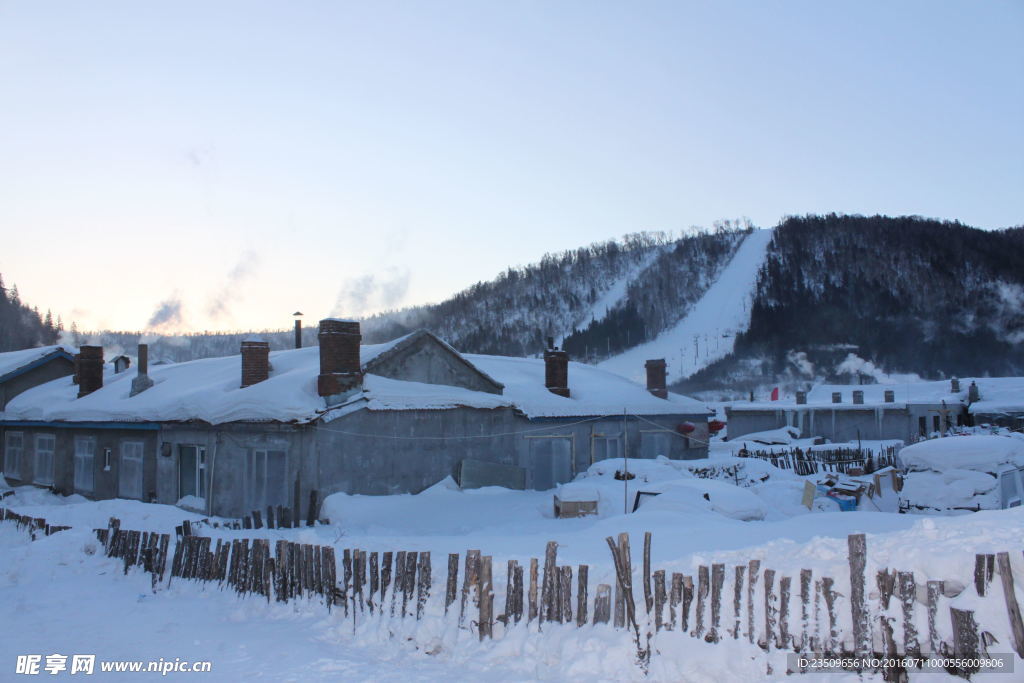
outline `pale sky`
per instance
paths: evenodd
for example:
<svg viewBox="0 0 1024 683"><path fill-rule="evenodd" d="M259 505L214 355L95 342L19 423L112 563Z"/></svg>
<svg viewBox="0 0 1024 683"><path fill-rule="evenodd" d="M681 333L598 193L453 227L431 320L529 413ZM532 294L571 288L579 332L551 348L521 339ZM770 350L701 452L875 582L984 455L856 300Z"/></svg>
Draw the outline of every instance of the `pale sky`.
<svg viewBox="0 0 1024 683"><path fill-rule="evenodd" d="M1024 1L644 2L477 0L458 2L171 1L151 2L0 0L0 273L29 302L76 320L81 328L144 329L162 302L180 301L181 318L166 326L196 329L287 327L296 308L311 322L330 314L357 316L382 308L441 300L461 289L545 254L643 230L677 231L743 215L768 228L785 215L822 212L921 214L993 229L1024 223Z"/></svg>

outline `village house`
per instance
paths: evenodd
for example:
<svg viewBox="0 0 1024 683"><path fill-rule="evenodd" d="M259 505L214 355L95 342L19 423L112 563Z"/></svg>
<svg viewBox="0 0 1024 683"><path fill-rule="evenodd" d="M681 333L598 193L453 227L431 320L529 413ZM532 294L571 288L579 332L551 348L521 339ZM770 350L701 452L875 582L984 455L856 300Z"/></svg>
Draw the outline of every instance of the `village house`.
<svg viewBox="0 0 1024 683"><path fill-rule="evenodd" d="M819 385L806 392L796 392L795 397L772 401L735 402L725 407L729 439L787 426L796 426L804 437L820 436L835 442L848 442L860 439L900 440L909 444L934 433L943 433L956 426L986 423L1020 427L1024 411L1024 378L955 378L951 380L896 384L852 385Z"/></svg>
<svg viewBox="0 0 1024 683"><path fill-rule="evenodd" d="M204 513L233 517L280 504L298 510L315 490L321 498L332 493L379 494L418 492L451 475L464 487L492 484L544 490L566 481L596 461L614 457L691 459L707 457L709 410L701 402L666 391L664 361L648 361L648 387L591 366L569 361L566 352L552 348L536 359L463 354L423 329L385 344L362 345L358 322L329 319L320 322L319 346L270 353L266 341L243 341L240 355L148 368L146 346L140 346L136 372L114 373L97 346L81 348L77 386L65 377L25 392L0 415L3 444L21 443L3 474L11 484L36 483L98 499L120 497L185 506Z"/></svg>
<svg viewBox="0 0 1024 683"><path fill-rule="evenodd" d="M60 377L70 376L74 374L74 354L61 346L47 346L10 352L0 353L0 412L9 401L26 390Z"/></svg>

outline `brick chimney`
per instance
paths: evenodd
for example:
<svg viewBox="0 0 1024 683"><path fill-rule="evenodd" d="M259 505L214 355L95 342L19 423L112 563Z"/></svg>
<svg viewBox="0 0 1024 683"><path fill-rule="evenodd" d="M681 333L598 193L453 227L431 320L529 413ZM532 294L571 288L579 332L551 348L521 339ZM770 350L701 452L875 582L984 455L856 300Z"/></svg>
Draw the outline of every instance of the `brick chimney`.
<svg viewBox="0 0 1024 683"><path fill-rule="evenodd" d="M864 404L864 392L861 390L856 390L852 392L853 402L855 404Z"/></svg>
<svg viewBox="0 0 1024 683"><path fill-rule="evenodd" d="M884 391L884 401L888 403L895 403L895 395L894 390L889 389Z"/></svg>
<svg viewBox="0 0 1024 683"><path fill-rule="evenodd" d="M254 339L242 341L241 346L241 388L247 387L266 380L269 376L269 343L261 340Z"/></svg>
<svg viewBox="0 0 1024 683"><path fill-rule="evenodd" d="M139 344L137 356L138 368L137 375L132 381L130 396L134 396L153 386L153 381L148 376L148 344Z"/></svg>
<svg viewBox="0 0 1024 683"><path fill-rule="evenodd" d="M103 350L101 346L81 346L78 358L78 383L79 387L78 398L85 396L103 387Z"/></svg>
<svg viewBox="0 0 1024 683"><path fill-rule="evenodd" d="M841 392L833 392L832 395L832 402L833 404L837 404L842 402L842 396Z"/></svg>
<svg viewBox="0 0 1024 683"><path fill-rule="evenodd" d="M951 393L958 393L961 391L959 379L954 376L951 380Z"/></svg>
<svg viewBox="0 0 1024 683"><path fill-rule="evenodd" d="M667 399L666 373L666 363L665 359L650 359L645 362L645 366L647 379L647 390L653 395L662 399Z"/></svg>
<svg viewBox="0 0 1024 683"><path fill-rule="evenodd" d="M807 403L807 391L797 391L795 395L795 403L799 405L803 405Z"/></svg>
<svg viewBox="0 0 1024 683"><path fill-rule="evenodd" d="M980 399L980 392L978 387L975 381L972 381L968 388L968 403L977 403Z"/></svg>
<svg viewBox="0 0 1024 683"><path fill-rule="evenodd" d="M362 381L360 354L361 334L359 322L334 318L329 318L320 321L318 337L320 352L320 373L318 377L318 395L325 397L339 395L358 387Z"/></svg>
<svg viewBox="0 0 1024 683"><path fill-rule="evenodd" d="M544 355L545 367L545 385L548 390L555 394L566 398L570 397L570 391L568 387L568 355L565 351L551 348L545 351Z"/></svg>

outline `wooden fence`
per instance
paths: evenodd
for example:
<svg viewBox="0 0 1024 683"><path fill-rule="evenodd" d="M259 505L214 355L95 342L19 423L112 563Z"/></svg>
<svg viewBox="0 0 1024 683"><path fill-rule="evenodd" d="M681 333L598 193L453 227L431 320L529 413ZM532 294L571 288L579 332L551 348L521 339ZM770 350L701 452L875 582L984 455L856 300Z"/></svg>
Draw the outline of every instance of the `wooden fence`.
<svg viewBox="0 0 1024 683"><path fill-rule="evenodd" d="M756 458L768 462L781 469L788 469L801 476L822 472L838 472L847 473L852 469L860 469L865 474L870 474L876 470L889 466L896 467L896 458L899 448L895 446L890 446L877 453L856 448L814 449L806 449L794 448L788 451L778 452L742 449L736 453L738 457Z"/></svg>
<svg viewBox="0 0 1024 683"><path fill-rule="evenodd" d="M1024 658L1024 629L1007 552L976 555L973 579L963 582L929 580L919 587L913 573L889 568L867 576L867 543L863 534L848 536L849 588L841 589L835 577L801 568L798 576L784 576L755 559L728 567L723 563L697 566L696 576L651 567L652 534L645 534L639 573L633 567L629 534L606 538L614 568L614 585L599 583L591 600L588 564L572 566L558 564L558 543L548 541L543 559L531 558L527 565L508 559L504 592L494 583L494 558L475 549L448 555L443 594L443 615L482 640L501 636L504 630L526 627L542 630L549 624L596 625L626 630L635 644L638 665L645 669L657 650L659 633L674 633L712 643L744 640L763 649L846 657L951 656L966 658L988 655L994 626L980 624L970 607L980 599L997 601L998 610L1006 614L1013 649ZM215 539L193 535L184 524L176 535L167 584L180 580L216 583L243 596L251 594L284 603L298 598L319 600L330 610L354 622L370 617L422 620L434 587L431 552L343 549L339 579L334 548L279 540L273 545L266 539ZM165 579L171 535L121 529L116 518L106 528L94 530L108 557L122 558L126 572L135 566L150 574L154 591ZM31 529L59 529L0 508L0 517ZM905 680L906 671L897 666L880 670L887 680ZM918 632L918 602L923 603L925 630ZM975 670L966 668L948 671L968 678ZM939 628L946 609L950 629ZM641 582L639 607L633 580ZM993 586L997 574L1001 591Z"/></svg>

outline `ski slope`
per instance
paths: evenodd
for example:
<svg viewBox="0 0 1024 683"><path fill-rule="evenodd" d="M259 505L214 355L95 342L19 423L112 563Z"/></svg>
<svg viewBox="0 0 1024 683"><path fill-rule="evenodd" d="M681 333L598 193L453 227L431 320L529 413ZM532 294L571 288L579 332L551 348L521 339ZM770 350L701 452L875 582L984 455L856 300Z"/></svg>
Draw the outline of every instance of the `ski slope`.
<svg viewBox="0 0 1024 683"><path fill-rule="evenodd" d="M746 237L716 281L703 296L675 326L663 332L654 340L632 348L600 363L599 367L622 375L639 382L645 382L644 362L649 359L665 358L668 365L668 379L669 383L685 378L731 353L734 347L736 335L746 330L749 325L750 307L755 291L758 273L764 261L773 232L769 229L754 230Z"/></svg>

